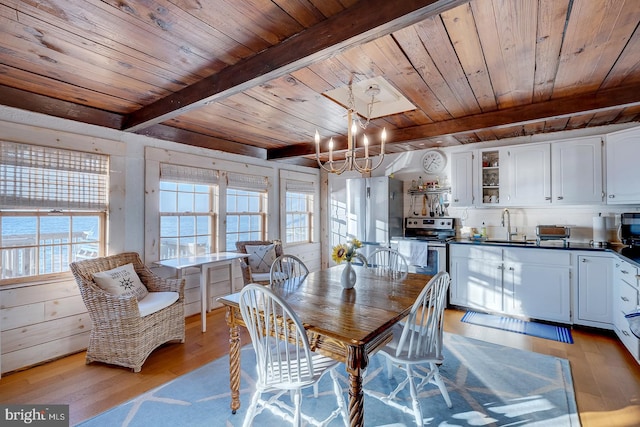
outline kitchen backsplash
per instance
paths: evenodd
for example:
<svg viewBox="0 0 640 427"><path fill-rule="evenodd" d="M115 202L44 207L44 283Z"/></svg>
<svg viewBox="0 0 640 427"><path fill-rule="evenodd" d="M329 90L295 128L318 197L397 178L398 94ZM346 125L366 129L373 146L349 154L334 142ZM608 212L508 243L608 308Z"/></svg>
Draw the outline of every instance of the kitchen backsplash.
<svg viewBox="0 0 640 427"><path fill-rule="evenodd" d="M617 232L620 221L620 214L624 212L640 212L640 206L629 206L619 207L605 206L583 207L564 207L529 208L507 207L510 213L512 231L517 230L517 236L513 239L536 239L536 225L559 225L571 227L570 242L582 242L587 243L593 240L593 217L602 214L606 219L607 242L619 243ZM460 219L461 226L480 229L484 221L488 238L506 238L506 227L501 226L501 218L504 207L498 208L455 208L449 207L449 215ZM458 228L458 237L460 237L460 228Z"/></svg>
<svg viewBox="0 0 640 427"><path fill-rule="evenodd" d="M617 233L620 220L620 214L626 212L640 212L640 206L615 206L601 205L597 206L573 206L526 207L506 207L510 212L512 232L518 231L514 239L536 239L536 225L559 225L571 227L570 242L588 243L593 240L593 218L601 214L606 220L607 241L611 243L620 243ZM457 237L461 238L466 236L472 229L480 230L484 224L486 228L488 238L499 239L506 238L506 227L501 226L501 218L504 207L488 208L484 207L478 208L471 207L467 208L448 207L448 216L458 218ZM420 206L420 199L414 199L414 205L411 204L411 197L405 197L405 216L413 216ZM404 185L407 189L411 187L411 182L404 181Z"/></svg>

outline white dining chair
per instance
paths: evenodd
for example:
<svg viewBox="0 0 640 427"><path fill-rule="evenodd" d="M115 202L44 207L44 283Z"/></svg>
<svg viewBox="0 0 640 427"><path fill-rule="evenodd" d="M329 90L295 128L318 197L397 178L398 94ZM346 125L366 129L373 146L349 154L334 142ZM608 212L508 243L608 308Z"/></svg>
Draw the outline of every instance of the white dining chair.
<svg viewBox="0 0 640 427"><path fill-rule="evenodd" d="M365 388L365 393L377 399L390 406L409 414L414 414L417 426L423 426L423 418L418 395L419 390L427 384L433 384L438 387L448 407L452 407L451 401L438 367L443 361L442 349L443 329L443 318L447 292L450 281L450 275L446 272L440 272L427 283L414 303L410 313L405 322L394 326L392 340L378 352L387 360L387 374L390 381L393 376L393 368L397 367L405 372L406 376L390 394L382 394L377 391ZM408 384L412 402L411 408L402 404L396 397ZM418 370L415 365L422 365ZM417 380L421 381L416 385Z"/></svg>
<svg viewBox="0 0 640 427"><path fill-rule="evenodd" d="M275 259L270 268L270 285L281 285L287 281L291 281L293 279L300 279L296 282L302 281L309 274L309 270L302 260L293 255L287 254L283 254Z"/></svg>
<svg viewBox="0 0 640 427"><path fill-rule="evenodd" d="M300 426L303 420L316 426L325 426L341 414L346 427L349 419L343 394L335 369L341 363L328 357L312 352L303 325L291 308L269 287L257 284L248 284L241 290L239 303L241 314L249 332L256 355L257 373L256 389L244 420L244 426L251 426L255 417L266 409L296 426ZM318 420L301 412L301 390L317 383L328 371L332 379L338 407L323 420ZM288 393L292 395L293 407L280 397ZM263 394L273 394L268 398L263 398Z"/></svg>
<svg viewBox="0 0 640 427"><path fill-rule="evenodd" d="M396 279L406 276L408 272L408 263L405 257L396 250L389 248L381 248L376 250L367 258L368 264L368 269L378 275L385 276Z"/></svg>

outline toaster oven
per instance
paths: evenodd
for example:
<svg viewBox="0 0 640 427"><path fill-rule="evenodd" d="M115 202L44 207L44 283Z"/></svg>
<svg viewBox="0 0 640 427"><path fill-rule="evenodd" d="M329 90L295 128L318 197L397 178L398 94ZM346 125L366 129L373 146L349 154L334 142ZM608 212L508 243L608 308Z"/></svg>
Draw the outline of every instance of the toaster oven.
<svg viewBox="0 0 640 427"><path fill-rule="evenodd" d="M629 246L640 246L640 212L636 213L622 213L621 216L620 227L619 232L622 243Z"/></svg>

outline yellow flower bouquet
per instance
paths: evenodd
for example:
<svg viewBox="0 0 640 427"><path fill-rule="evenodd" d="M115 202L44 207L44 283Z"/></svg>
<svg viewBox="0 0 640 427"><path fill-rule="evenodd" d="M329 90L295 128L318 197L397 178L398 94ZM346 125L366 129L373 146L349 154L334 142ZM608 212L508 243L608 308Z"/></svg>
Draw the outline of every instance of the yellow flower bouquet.
<svg viewBox="0 0 640 427"><path fill-rule="evenodd" d="M356 259L360 260L364 265L367 265L367 261L365 257L356 250L362 247L362 242L354 238L346 243L340 244L333 247L332 253L332 257L333 261L339 264L345 261L350 263Z"/></svg>

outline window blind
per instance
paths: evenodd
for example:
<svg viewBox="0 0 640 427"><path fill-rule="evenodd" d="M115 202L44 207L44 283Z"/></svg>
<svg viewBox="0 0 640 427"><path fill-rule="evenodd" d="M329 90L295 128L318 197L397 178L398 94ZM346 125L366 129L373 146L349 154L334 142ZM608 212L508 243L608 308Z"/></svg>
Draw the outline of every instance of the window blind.
<svg viewBox="0 0 640 427"><path fill-rule="evenodd" d="M313 182L309 182L293 180L286 180L286 191L291 192L309 194L315 194L315 187Z"/></svg>
<svg viewBox="0 0 640 427"><path fill-rule="evenodd" d="M0 206L9 209L68 209L102 211L107 211L109 159L107 155L83 152L4 141L0 141Z"/></svg>
<svg viewBox="0 0 640 427"><path fill-rule="evenodd" d="M268 178L263 176L249 175L236 173L232 172L227 172L227 183L230 188L247 190L254 191L268 191Z"/></svg>
<svg viewBox="0 0 640 427"><path fill-rule="evenodd" d="M219 180L219 172L216 170L179 165L162 163L160 165L160 179L168 181L208 185L217 185Z"/></svg>

